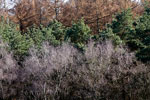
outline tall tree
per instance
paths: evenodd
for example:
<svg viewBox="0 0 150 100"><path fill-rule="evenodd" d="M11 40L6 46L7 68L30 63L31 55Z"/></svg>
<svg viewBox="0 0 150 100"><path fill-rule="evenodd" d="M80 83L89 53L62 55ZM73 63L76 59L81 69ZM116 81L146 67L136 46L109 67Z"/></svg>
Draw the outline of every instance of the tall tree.
<svg viewBox="0 0 150 100"><path fill-rule="evenodd" d="M27 27L29 27L35 24L35 25L39 26L41 24L47 25L48 24L50 20L52 20L54 15L54 11L51 9L53 8L51 2L48 0L19 0L21 1L17 1L15 7L9 11L12 13L11 19L16 23L19 25L19 29L22 31L25 31Z"/></svg>
<svg viewBox="0 0 150 100"><path fill-rule="evenodd" d="M137 54L137 57L141 60L145 62L150 61L150 8L148 3L145 7L145 11L142 17L140 17L137 23L136 30L136 38L142 45L137 46L139 47L139 50Z"/></svg>
<svg viewBox="0 0 150 100"><path fill-rule="evenodd" d="M101 29L105 28L105 24L112 21L112 16L117 12L119 12L123 10L121 9L125 9L129 7L133 8L137 5L136 3L129 0L69 0L69 2L68 2L63 10L62 20L61 21L62 23L65 22L65 24L70 25L71 21L75 21L82 18L82 16L85 20L85 23L89 25L94 32L94 33L98 33L100 29ZM67 11L67 13L64 12ZM67 16L69 17L66 17Z"/></svg>

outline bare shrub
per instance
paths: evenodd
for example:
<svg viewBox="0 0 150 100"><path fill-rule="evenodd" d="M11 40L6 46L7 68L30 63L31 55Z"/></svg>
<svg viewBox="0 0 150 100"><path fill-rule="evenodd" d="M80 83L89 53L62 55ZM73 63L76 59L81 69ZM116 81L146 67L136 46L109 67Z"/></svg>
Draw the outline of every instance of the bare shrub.
<svg viewBox="0 0 150 100"><path fill-rule="evenodd" d="M17 79L17 73L18 67L15 60L13 59L12 54L7 52L7 45L5 44L0 40L0 99L6 98L10 96L11 94L11 96L15 94L13 93L15 93L11 87L11 90L9 85L11 85L13 81Z"/></svg>
<svg viewBox="0 0 150 100"><path fill-rule="evenodd" d="M53 98L52 96L54 95L55 91L53 88L55 88L50 84L52 84L51 81L50 74L54 72L54 70L57 70L61 68L64 68L70 64L73 64L75 59L81 59L81 58L77 56L81 56L80 55L77 50L74 47L67 44L64 44L61 46L56 47L48 45L48 43L44 43L41 51L37 51L39 50L33 48L31 49L30 50L30 55L23 63L24 67L20 69L20 73L23 73L17 77L20 77L18 78L22 83L19 85L25 88L19 88L22 89L18 91L24 91L22 97L26 98L29 97L29 99L43 100L46 98Z"/></svg>
<svg viewBox="0 0 150 100"><path fill-rule="evenodd" d="M61 46L57 47L52 46L46 43L43 46L41 52L34 48L30 49L30 56L23 62L23 66L18 69L17 74L17 80L10 84L10 85L15 87L17 93L15 97L18 100L150 100L149 93L150 89L149 82L150 81L149 74L149 69L143 63L137 62L135 58L133 53L128 53L127 49L120 46L116 48L112 45L111 41L105 41L107 42L99 43L89 42L87 49L84 53L79 51L72 46L65 43ZM11 94L9 96L11 99Z"/></svg>
<svg viewBox="0 0 150 100"><path fill-rule="evenodd" d="M59 86L55 95L55 99L60 100L131 100L148 100L149 98L149 92L150 88L149 83L148 70L146 66L138 62L136 62L136 60L133 54L128 53L124 48L116 48L116 49L112 46L111 42L108 41L101 44L97 44L95 47L93 43L90 43L86 52L84 56L84 59L77 63L69 66L66 68L60 68L59 71L55 72L53 77L55 77L54 79L52 78L56 85L54 86ZM57 83L56 79L57 80L61 80L61 81Z"/></svg>

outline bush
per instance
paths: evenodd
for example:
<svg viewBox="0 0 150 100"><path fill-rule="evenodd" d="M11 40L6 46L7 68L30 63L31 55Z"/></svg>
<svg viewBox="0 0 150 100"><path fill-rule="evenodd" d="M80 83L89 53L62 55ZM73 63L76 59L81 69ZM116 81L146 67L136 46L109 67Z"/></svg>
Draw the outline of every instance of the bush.
<svg viewBox="0 0 150 100"><path fill-rule="evenodd" d="M33 27L29 29L26 33L23 34L22 35L20 31L16 30L16 26L12 23L6 24L5 22L1 22L0 25L0 35L1 35L3 40L8 43L8 44L10 48L10 50L12 50L14 54L16 59L21 60L23 60L26 55L27 57L29 48L33 46L34 44L37 48L41 48L41 46L44 41L48 41L50 44L55 45L55 46L60 44L60 43L55 37L52 33L52 29L43 27L42 25L40 30L40 28Z"/></svg>
<svg viewBox="0 0 150 100"><path fill-rule="evenodd" d="M48 26L48 28L49 28L53 31L51 32L56 38L56 40L63 41L64 41L65 33L66 35L66 30L64 26L61 24L63 23L61 23L56 20L52 21Z"/></svg>
<svg viewBox="0 0 150 100"><path fill-rule="evenodd" d="M0 35L1 35L3 40L5 41L3 42L7 42L10 48L10 50L12 50L14 52L15 56L21 57L27 55L28 53L29 48L31 47L33 43L32 39L28 36L26 35L22 35L21 32L20 32L16 30L16 26L12 23L6 24L5 22L1 22L0 25Z"/></svg>
<svg viewBox="0 0 150 100"><path fill-rule="evenodd" d="M112 25L113 33L119 36L122 40L126 41L135 35L133 24L134 21L133 20L132 16L131 9L129 9L122 11L122 12L117 14L115 17L116 18L112 21Z"/></svg>
<svg viewBox="0 0 150 100"><path fill-rule="evenodd" d="M131 9L124 10L124 11L116 15L115 19L114 19L110 25L108 24L105 30L104 30L100 33L100 37L103 39L111 39L114 43L114 44L118 45L123 43L124 44L128 45L131 51L135 51L137 53L136 55L138 59L144 62L148 62L150 58L149 52L150 42L150 33L149 35L150 27L150 18L149 7L145 7L145 12L138 20L134 22L132 18L132 16ZM136 26L133 26L134 25Z"/></svg>
<svg viewBox="0 0 150 100"><path fill-rule="evenodd" d="M150 29L150 15L149 11L150 7L147 7L146 5L145 10L145 11L143 15L138 19L136 27L136 35L137 33L136 38L139 42L140 44L138 47L138 51L137 55L138 59L143 61L145 62L150 61L150 52L149 54L150 50L149 52L150 48L149 50L150 44L150 33L149 35Z"/></svg>
<svg viewBox="0 0 150 100"><path fill-rule="evenodd" d="M91 31L90 28L86 25L85 24L83 19L79 20L77 23L73 23L72 26L72 27L69 28L67 32L65 40L71 40L69 41L77 46L77 47L82 49L83 48L84 48L88 41L91 37L91 33L90 35Z"/></svg>
<svg viewBox="0 0 150 100"><path fill-rule="evenodd" d="M7 49L8 47L8 45L4 43L3 42L1 38L0 39L0 100L5 100L3 99L8 100L8 99L10 100L14 98L9 98L7 97L12 97L16 92L17 91L12 91L16 88L14 87L10 89L9 86L13 84L13 82L17 80L18 76L17 77L19 67L18 67L17 63L13 58L13 57L12 53L9 53ZM16 83L15 85L17 85Z"/></svg>
<svg viewBox="0 0 150 100"><path fill-rule="evenodd" d="M34 27L33 27L29 29L27 33L28 35L29 33L29 35L32 39L34 43L34 45L40 48L43 42L44 38L42 31L38 28Z"/></svg>
<svg viewBox="0 0 150 100"><path fill-rule="evenodd" d="M113 18L112 24L107 24L107 25L106 29L101 32L100 31L100 36L103 40L104 38L111 39L114 43L114 44L118 45L123 44L127 44L127 45L131 47L129 48L133 48L135 47L134 44L137 44L138 40L135 39L136 35L136 34L135 30L133 26L133 21L134 23L132 16L131 9L129 9L122 11L123 12L117 14L114 19Z"/></svg>
<svg viewBox="0 0 150 100"><path fill-rule="evenodd" d="M109 39L112 40L112 41L116 46L119 45L123 44L123 40L121 40L119 36L113 33L113 31L111 27L112 26L108 24L106 28L106 29L101 31L99 36L100 40L104 41Z"/></svg>
<svg viewBox="0 0 150 100"><path fill-rule="evenodd" d="M17 75L17 79L12 81L7 86L7 80L3 80L2 87L3 85L3 94L8 94L1 99L6 100L13 97L18 100L46 100L44 99L51 100L106 100L104 99L113 100L124 100L128 99L145 100L150 100L150 85L149 69L145 65L140 63L136 61L133 53L128 53L125 48L119 47L115 49L110 41L101 43L96 43L91 42L89 43L85 52L81 53L76 49L68 44L64 44L60 46L55 47L50 45L46 42L42 47L42 52L39 54L38 50L33 48L29 50L31 56L27 57L23 64L24 66L19 69ZM13 91L13 95L8 91Z"/></svg>
<svg viewBox="0 0 150 100"><path fill-rule="evenodd" d="M133 60L134 59L135 59L132 54L127 53L124 49L120 48L119 47L117 51L114 50L112 44L109 42L105 42L107 43L98 44L95 48L94 43L90 43L86 52L83 56L82 54L82 59L76 60L77 63L74 63L55 71L52 75L52 83L53 81L57 90L56 94L54 96L56 100L106 100L104 99L113 100L118 100L133 99L133 98L137 100L147 100L150 98L148 95L150 94L149 89L150 89L149 80L150 79L147 73L147 67Z"/></svg>
<svg viewBox="0 0 150 100"><path fill-rule="evenodd" d="M39 48L41 48L42 44L44 41L48 41L50 44L55 45L59 45L60 43L60 41L56 40L56 38L52 33L52 29L50 28L46 28L42 26L40 27L42 28L33 27L28 30L27 34L29 34L29 36L33 39L34 45L38 47Z"/></svg>

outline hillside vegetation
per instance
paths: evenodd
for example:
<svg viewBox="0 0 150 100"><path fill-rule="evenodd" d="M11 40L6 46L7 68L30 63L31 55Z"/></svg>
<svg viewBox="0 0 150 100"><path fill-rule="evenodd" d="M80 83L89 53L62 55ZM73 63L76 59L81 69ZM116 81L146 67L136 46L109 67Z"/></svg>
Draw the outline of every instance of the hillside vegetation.
<svg viewBox="0 0 150 100"><path fill-rule="evenodd" d="M3 1L1 1L0 36L0 100L150 100L150 8L149 1L138 3L128 0L117 1L97 0L93 1L79 0L70 0L64 3L60 0L49 1L44 0L43 3L39 0L21 0L15 2L15 6L10 9L3 7ZM95 21L90 25L90 21ZM105 15L109 14L108 18L105 16ZM68 15L64 14L68 11ZM117 11L117 13L113 13L113 11ZM65 19L67 15L69 19ZM32 16L33 13L37 16ZM103 7L103 10L99 10ZM101 17L105 17L105 20ZM106 11L106 7L108 7Z"/></svg>

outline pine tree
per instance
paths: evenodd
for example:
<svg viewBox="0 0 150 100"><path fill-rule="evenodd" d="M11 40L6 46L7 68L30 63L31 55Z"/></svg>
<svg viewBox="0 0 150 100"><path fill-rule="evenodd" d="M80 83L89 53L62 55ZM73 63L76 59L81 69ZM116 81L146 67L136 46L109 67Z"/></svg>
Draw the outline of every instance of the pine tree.
<svg viewBox="0 0 150 100"><path fill-rule="evenodd" d="M70 42L74 44L79 48L81 48L81 49L85 47L85 45L91 37L91 33L90 35L91 31L90 28L84 23L84 19L82 19L77 22L78 23L73 23L72 27L69 28L66 35L65 40L70 40Z"/></svg>
<svg viewBox="0 0 150 100"><path fill-rule="evenodd" d="M48 27L43 27L42 24L40 28L38 28L34 26L32 28L28 29L27 35L28 33L31 39L32 38L33 41L35 46L39 49L41 48L43 42L45 42L45 41L52 45L56 46L60 44L60 41L55 39L57 38L51 33L53 32L52 28ZM53 31L56 32L58 31Z"/></svg>
<svg viewBox="0 0 150 100"><path fill-rule="evenodd" d="M64 41L64 38L66 31L65 27L61 24L63 23L61 23L56 20L52 21L48 26L48 29L49 27L52 31L52 33L56 38L56 40L63 41Z"/></svg>
<svg viewBox="0 0 150 100"><path fill-rule="evenodd" d="M132 47L131 45L135 44L131 42L134 42L135 30L133 26L133 21L134 23L132 16L131 9L128 9L123 11L122 12L117 14L113 20L111 24L107 24L107 26L105 30L104 30L100 33L100 37L105 38L103 37L110 39L117 45L122 44L122 43L125 44L126 42L126 44L131 46Z"/></svg>
<svg viewBox="0 0 150 100"><path fill-rule="evenodd" d="M122 41L118 35L114 34L110 24L107 24L107 25L106 29L101 31L100 34L100 39L105 40L109 39L113 41L112 42L116 45L122 44Z"/></svg>
<svg viewBox="0 0 150 100"><path fill-rule="evenodd" d="M141 60L145 62L150 61L150 6L149 8L146 4L145 9L145 11L143 15L144 16L141 16L137 22L136 31L136 33L138 37L137 37L138 39L141 43L142 44L137 53L137 57Z"/></svg>
<svg viewBox="0 0 150 100"><path fill-rule="evenodd" d="M0 22L0 36L2 37L3 41L8 43L9 47L10 47L9 50L12 50L14 54L17 58L22 59L22 57L26 56L28 53L29 48L32 46L33 42L31 38L27 35L26 34L22 35L20 31L16 30L16 25L13 24L15 23L5 23L5 21L1 21L3 22Z"/></svg>
<svg viewBox="0 0 150 100"><path fill-rule="evenodd" d="M120 36L121 39L126 41L126 39L127 41L130 36L131 38L134 32L133 24L133 20L132 16L131 9L128 9L121 12L122 13L117 14L115 18L112 22L112 26L113 32L114 33L119 36Z"/></svg>

